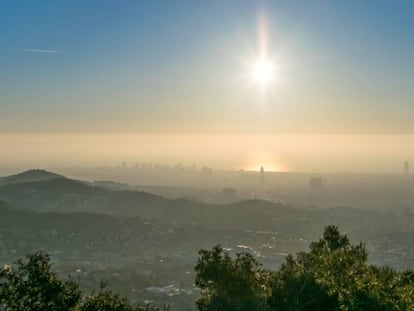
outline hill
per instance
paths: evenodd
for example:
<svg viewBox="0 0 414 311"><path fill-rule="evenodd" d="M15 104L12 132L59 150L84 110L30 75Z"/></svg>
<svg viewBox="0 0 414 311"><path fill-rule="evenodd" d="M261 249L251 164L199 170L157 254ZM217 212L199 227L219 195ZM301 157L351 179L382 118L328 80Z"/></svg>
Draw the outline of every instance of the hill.
<svg viewBox="0 0 414 311"><path fill-rule="evenodd" d="M65 178L64 176L44 170L36 169L31 169L33 170L28 170L21 173L0 178L0 185L17 183L30 182L43 181L50 180L58 178Z"/></svg>
<svg viewBox="0 0 414 311"><path fill-rule="evenodd" d="M254 224L258 222L262 224L264 220L270 223L275 214L280 214L284 207L279 204L262 201L247 201L233 204L219 205L206 204L184 199L170 199L149 193L137 191L113 191L96 187L84 182L63 178L48 179L50 180L12 183L0 185L0 198L16 207L37 212L83 212L130 217L139 217L143 219L155 219L168 222L175 221L179 223L208 223L213 226L221 227L231 225L239 227ZM256 217L259 211L261 218ZM236 215L243 215L243 217L235 216Z"/></svg>
<svg viewBox="0 0 414 311"><path fill-rule="evenodd" d="M137 216L152 217L159 216L173 201L162 197L143 192L119 191L115 192L101 188L94 187L84 182L63 178L56 178L42 181L38 181L11 183L0 186L0 199L10 202L17 207L35 211L46 212L71 212L78 211L107 214L127 216Z"/></svg>
<svg viewBox="0 0 414 311"><path fill-rule="evenodd" d="M304 224L312 224L311 219L315 219L318 226L330 223L338 224L338 220L347 227L359 232L376 231L380 226L383 232L392 232L397 222L400 228L409 228L410 224L405 211L401 214L395 213L393 218L389 218L388 214L378 213L368 210L359 210L343 208L330 209L326 210L290 208L282 204L259 200L251 200L228 204L219 205L209 204L183 199L171 199L145 192L135 191L113 191L93 186L85 182L60 177L41 181L21 182L0 185L0 203L0 207L7 204L11 207L39 212L63 213L74 212L80 212L127 217L138 217L143 220L155 221L163 223L190 224L195 224L219 229L228 228L271 230L277 230L289 234ZM61 176L50 172L42 172L43 176ZM362 222L366 224L363 231L357 224ZM25 172L14 176L26 176L32 174Z"/></svg>
<svg viewBox="0 0 414 311"><path fill-rule="evenodd" d="M236 203L220 205L207 204L183 199L170 199L144 192L132 191L112 191L101 188L94 187L86 183L65 178L59 178L50 180L34 182L17 183L0 186L0 199L9 203L16 208L39 212L63 213L74 212L80 212L127 217L139 217L140 219L164 223L195 224L206 226L210 228L230 228L271 230L277 228L283 232L291 232L303 224L309 223L312 218L322 218L328 223L335 223L338 219L352 227L362 219L369 225L368 229L376 229L380 222L383 230L390 231L391 221L383 222L383 215L367 211L360 211L344 209L330 209L326 211L290 208L281 204L266 201L256 200L243 201Z"/></svg>

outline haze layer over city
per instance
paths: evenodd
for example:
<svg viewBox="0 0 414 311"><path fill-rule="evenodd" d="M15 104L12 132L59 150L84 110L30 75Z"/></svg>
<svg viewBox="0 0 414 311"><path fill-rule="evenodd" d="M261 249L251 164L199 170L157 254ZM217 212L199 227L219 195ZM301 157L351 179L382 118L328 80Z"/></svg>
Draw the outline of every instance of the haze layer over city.
<svg viewBox="0 0 414 311"><path fill-rule="evenodd" d="M311 305L310 310L387 310L413 310L414 210L414 89L411 84L414 79L414 3L407 1L225 1L47 0L39 2L5 0L0 2L0 310L40 310L26 304L35 296L24 284L21 297L9 278L13 271L25 271L19 259L49 262L58 279L74 281L80 293L65 310L101 310L89 306L114 304L120 298L126 310L300 310ZM336 270L336 260L352 262L348 270ZM210 284L245 284L248 295L241 289ZM228 270L229 279L214 278ZM331 281L330 274L348 282ZM209 267L223 269L216 276ZM236 279L251 272L252 279ZM240 262L250 262L248 273ZM291 273L292 261L300 268Z"/></svg>

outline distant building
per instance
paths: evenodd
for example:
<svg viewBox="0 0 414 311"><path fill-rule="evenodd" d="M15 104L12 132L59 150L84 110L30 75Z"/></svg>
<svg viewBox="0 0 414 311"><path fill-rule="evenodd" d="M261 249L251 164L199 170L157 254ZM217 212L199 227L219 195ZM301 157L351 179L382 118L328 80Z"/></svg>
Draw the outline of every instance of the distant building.
<svg viewBox="0 0 414 311"><path fill-rule="evenodd" d="M213 173L213 169L206 166L205 166L201 169L201 173L205 176L211 176Z"/></svg>
<svg viewBox="0 0 414 311"><path fill-rule="evenodd" d="M405 162L404 163L404 174L409 174L409 162L407 161Z"/></svg>
<svg viewBox="0 0 414 311"><path fill-rule="evenodd" d="M319 189L321 189L323 184L322 181L322 177L320 176L311 176L309 179L309 185L312 190Z"/></svg>
<svg viewBox="0 0 414 311"><path fill-rule="evenodd" d="M260 169L260 186L263 190L264 184L264 170L263 165Z"/></svg>

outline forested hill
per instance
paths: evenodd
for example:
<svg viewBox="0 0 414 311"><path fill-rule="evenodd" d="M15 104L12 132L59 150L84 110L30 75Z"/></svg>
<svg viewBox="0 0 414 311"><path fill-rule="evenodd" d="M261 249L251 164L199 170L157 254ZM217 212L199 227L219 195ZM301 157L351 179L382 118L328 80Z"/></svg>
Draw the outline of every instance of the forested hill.
<svg viewBox="0 0 414 311"><path fill-rule="evenodd" d="M53 213L76 213L80 212L125 217L137 217L143 220L152 220L162 223L197 224L212 228L238 228L246 230L273 230L277 227L280 234L294 231L300 228L306 233L314 226L319 226L331 223L338 224L354 232L362 233L373 232L411 232L414 213L405 209L384 212L343 207L338 207L327 209L291 208L282 204L258 200L250 200L230 204L216 205L181 199L170 199L145 192L133 191L111 191L106 189L95 187L86 182L60 177L46 180L25 182L10 183L0 186L0 206L7 206L29 211ZM44 172L39 174L51 177L58 174ZM22 173L21 176L34 173Z"/></svg>
<svg viewBox="0 0 414 311"><path fill-rule="evenodd" d="M59 178L65 178L64 176L51 172L44 170L37 169L33 169L31 170L25 171L17 174L4 177L0 177L0 184L7 184L18 183L27 182L42 181L54 179Z"/></svg>

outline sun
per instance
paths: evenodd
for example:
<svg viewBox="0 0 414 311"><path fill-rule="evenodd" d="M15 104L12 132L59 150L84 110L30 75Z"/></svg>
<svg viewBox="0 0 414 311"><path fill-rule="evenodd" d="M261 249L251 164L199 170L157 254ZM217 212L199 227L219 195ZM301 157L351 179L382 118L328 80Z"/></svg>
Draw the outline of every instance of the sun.
<svg viewBox="0 0 414 311"><path fill-rule="evenodd" d="M253 79L262 85L266 85L267 84L272 80L273 80L274 74L274 70L273 65L269 60L265 59L259 59L253 64L252 69L252 75Z"/></svg>

